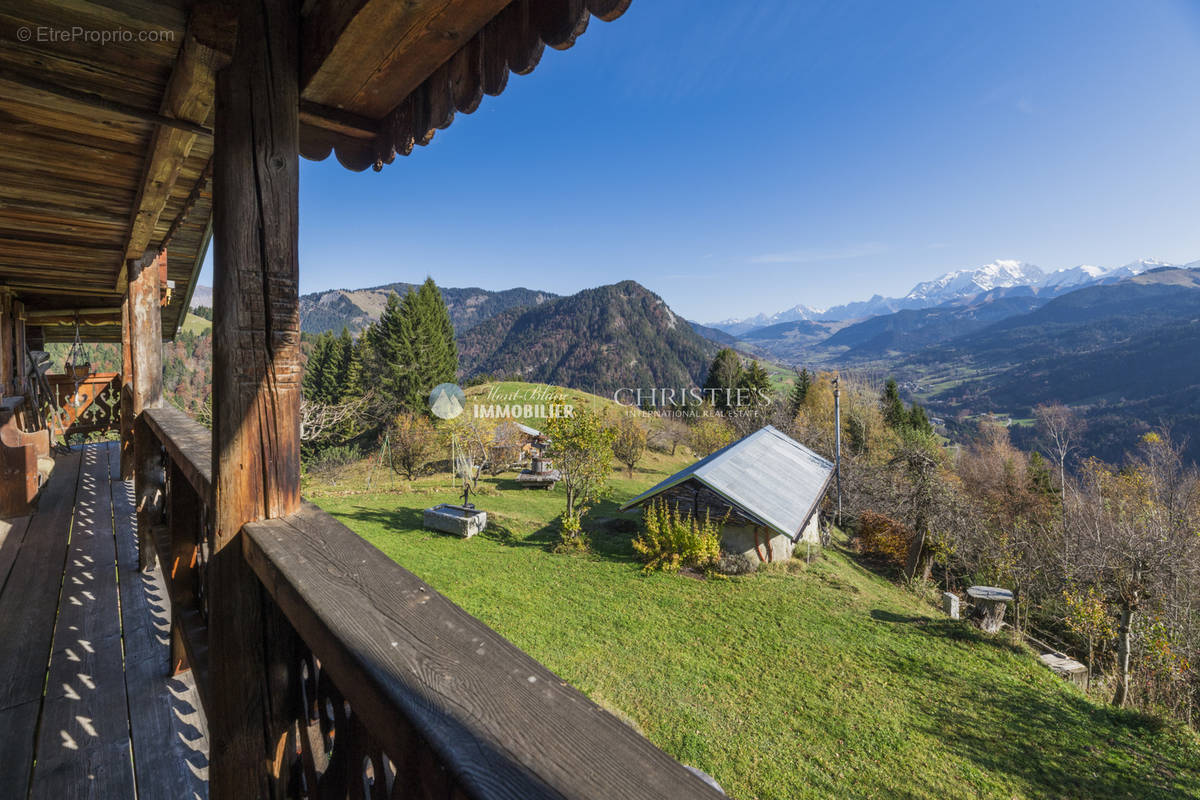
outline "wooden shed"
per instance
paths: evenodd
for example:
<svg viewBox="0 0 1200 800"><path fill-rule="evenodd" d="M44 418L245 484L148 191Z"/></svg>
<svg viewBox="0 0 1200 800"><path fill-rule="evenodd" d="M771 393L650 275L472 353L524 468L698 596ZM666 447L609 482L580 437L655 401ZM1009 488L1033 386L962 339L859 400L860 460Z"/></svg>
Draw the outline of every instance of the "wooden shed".
<svg viewBox="0 0 1200 800"><path fill-rule="evenodd" d="M511 74L532 71L546 46L566 50L594 17L612 21L627 9L623 0L0 0L0 446L5 452L0 478L16 485L0 534L0 797L25 798L471 798L478 800L717 798L718 792L522 651L326 514L300 500L299 157L336 159L351 170L382 169L503 89ZM38 477L49 450L28 357L31 343L72 340L77 322L86 340L123 343L123 367L104 387L109 415L86 425L119 431L120 440L55 454L48 483ZM212 429L207 429L162 401L161 342L179 329L210 239L214 253Z"/></svg>
<svg viewBox="0 0 1200 800"><path fill-rule="evenodd" d="M729 555L754 565L790 558L798 542L819 542L819 506L834 475L834 464L769 425L692 464L622 505L622 511L661 499L685 512L715 520L726 519L721 536L722 549Z"/></svg>

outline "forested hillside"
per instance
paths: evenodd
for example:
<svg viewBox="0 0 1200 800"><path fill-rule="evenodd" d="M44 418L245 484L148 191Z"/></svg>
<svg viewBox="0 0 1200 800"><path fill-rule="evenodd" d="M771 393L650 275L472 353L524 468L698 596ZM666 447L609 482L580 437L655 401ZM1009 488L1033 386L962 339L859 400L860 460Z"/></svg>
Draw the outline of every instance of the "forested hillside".
<svg viewBox="0 0 1200 800"><path fill-rule="evenodd" d="M420 285L403 282L397 282L376 287L352 290L334 290L304 295L300 299L301 328L303 332L315 334L328 331L337 334L345 327L353 334L359 333L370 323L378 320L386 305L389 296L394 293L402 297ZM556 298L554 294L522 288L493 291L473 287L469 288L440 288L441 292L456 331L461 334L483 321L512 308L538 305Z"/></svg>
<svg viewBox="0 0 1200 800"><path fill-rule="evenodd" d="M485 374L587 389L611 389L622 386L660 387L700 385L716 345L698 335L688 322L671 311L662 299L635 282L629 281L592 289L534 307L510 310L460 335L461 371L465 378Z"/></svg>

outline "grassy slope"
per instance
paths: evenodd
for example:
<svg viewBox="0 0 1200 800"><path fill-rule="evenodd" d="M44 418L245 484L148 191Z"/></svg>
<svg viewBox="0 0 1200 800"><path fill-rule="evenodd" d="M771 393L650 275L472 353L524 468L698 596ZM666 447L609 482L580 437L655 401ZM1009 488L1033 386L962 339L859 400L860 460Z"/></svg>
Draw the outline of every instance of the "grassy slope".
<svg viewBox="0 0 1200 800"><path fill-rule="evenodd" d="M198 334L211 330L212 325L211 321L198 316L189 311L186 315L185 319L181 328L183 330Z"/></svg>
<svg viewBox="0 0 1200 800"><path fill-rule="evenodd" d="M838 547L816 562L742 578L702 581L680 576L641 575L627 540L600 520L614 518L615 504L687 462L682 453L676 459L655 454L633 479L616 472L607 498L592 510L594 555L558 556L546 550L555 535L549 523L563 506L562 493L519 489L509 478L483 479L477 504L490 512L489 531L468 541L421 530L420 508L456 498L447 476L424 477L411 484L377 470L372 493L360 493L368 466L358 465L332 481L309 479L305 493L384 551L615 713L629 720L671 754L714 775L734 798L862 797L911 798L973 797L1168 798L1200 797L1200 748L1192 734L1098 706L1045 670L1027 653L940 617L925 602L866 571Z"/></svg>

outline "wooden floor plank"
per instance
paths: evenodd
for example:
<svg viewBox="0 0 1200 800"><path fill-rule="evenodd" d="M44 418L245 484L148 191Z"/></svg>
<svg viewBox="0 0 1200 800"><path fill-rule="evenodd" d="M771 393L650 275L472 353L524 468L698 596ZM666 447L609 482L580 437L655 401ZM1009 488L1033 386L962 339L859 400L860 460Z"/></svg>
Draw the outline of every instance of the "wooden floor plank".
<svg viewBox="0 0 1200 800"><path fill-rule="evenodd" d="M22 543L31 518L31 516L0 520L0 593L4 592L3 587L6 582L17 554Z"/></svg>
<svg viewBox="0 0 1200 800"><path fill-rule="evenodd" d="M51 481L43 490L38 513L33 515L0 600L0 642L22 642L19 648L0 648L0 710L40 698L45 677L56 614L79 464L79 453L73 453L61 458Z"/></svg>
<svg viewBox="0 0 1200 800"><path fill-rule="evenodd" d="M39 698L0 711L0 798L23 798L27 789L32 766L35 733L41 702Z"/></svg>
<svg viewBox="0 0 1200 800"><path fill-rule="evenodd" d="M79 453L59 457L54 476L43 490L37 513L31 517L0 595L0 642L21 642L19 647L0 647L0 756L0 797L24 797L28 787L39 712L51 646L79 465Z"/></svg>
<svg viewBox="0 0 1200 800"><path fill-rule="evenodd" d="M87 446L83 452L68 553L36 749L30 796L33 800L89 797L118 799L135 797L116 575L116 559L107 447Z"/></svg>
<svg viewBox="0 0 1200 800"><path fill-rule="evenodd" d="M119 452L115 448L110 455L111 492L118 557L118 575L125 642L127 694L136 701L130 704L130 725L139 800L206 800L208 763L207 726L190 673L169 677L169 633L170 605L160 569L139 573L135 505L132 482L119 480Z"/></svg>

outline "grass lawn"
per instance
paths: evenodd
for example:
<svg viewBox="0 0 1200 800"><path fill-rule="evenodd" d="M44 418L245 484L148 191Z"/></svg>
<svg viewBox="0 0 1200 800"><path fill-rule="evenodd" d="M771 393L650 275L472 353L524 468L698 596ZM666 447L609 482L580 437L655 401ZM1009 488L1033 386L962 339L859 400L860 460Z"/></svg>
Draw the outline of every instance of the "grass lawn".
<svg viewBox="0 0 1200 800"><path fill-rule="evenodd" d="M182 330L197 334L201 334L210 330L212 326L212 322L188 311L182 325Z"/></svg>
<svg viewBox="0 0 1200 800"><path fill-rule="evenodd" d="M868 572L837 545L807 567L800 561L751 576L724 580L642 573L617 519L616 504L687 462L682 450L678 458L656 454L631 478L615 472L607 497L590 512L594 553L582 556L554 555L547 547L557 537L551 522L564 506L563 492L520 489L510 476L481 480L477 504L489 512L489 531L468 541L421 529L421 508L457 497L446 474L409 481L376 470L371 492L363 492L368 465L362 462L331 478L306 478L305 494L386 553L639 730L670 754L713 775L733 798L758 798L1200 798L1200 745L1195 735L1179 727L1099 706L1037 664L1030 653L940 616L926 601Z"/></svg>

